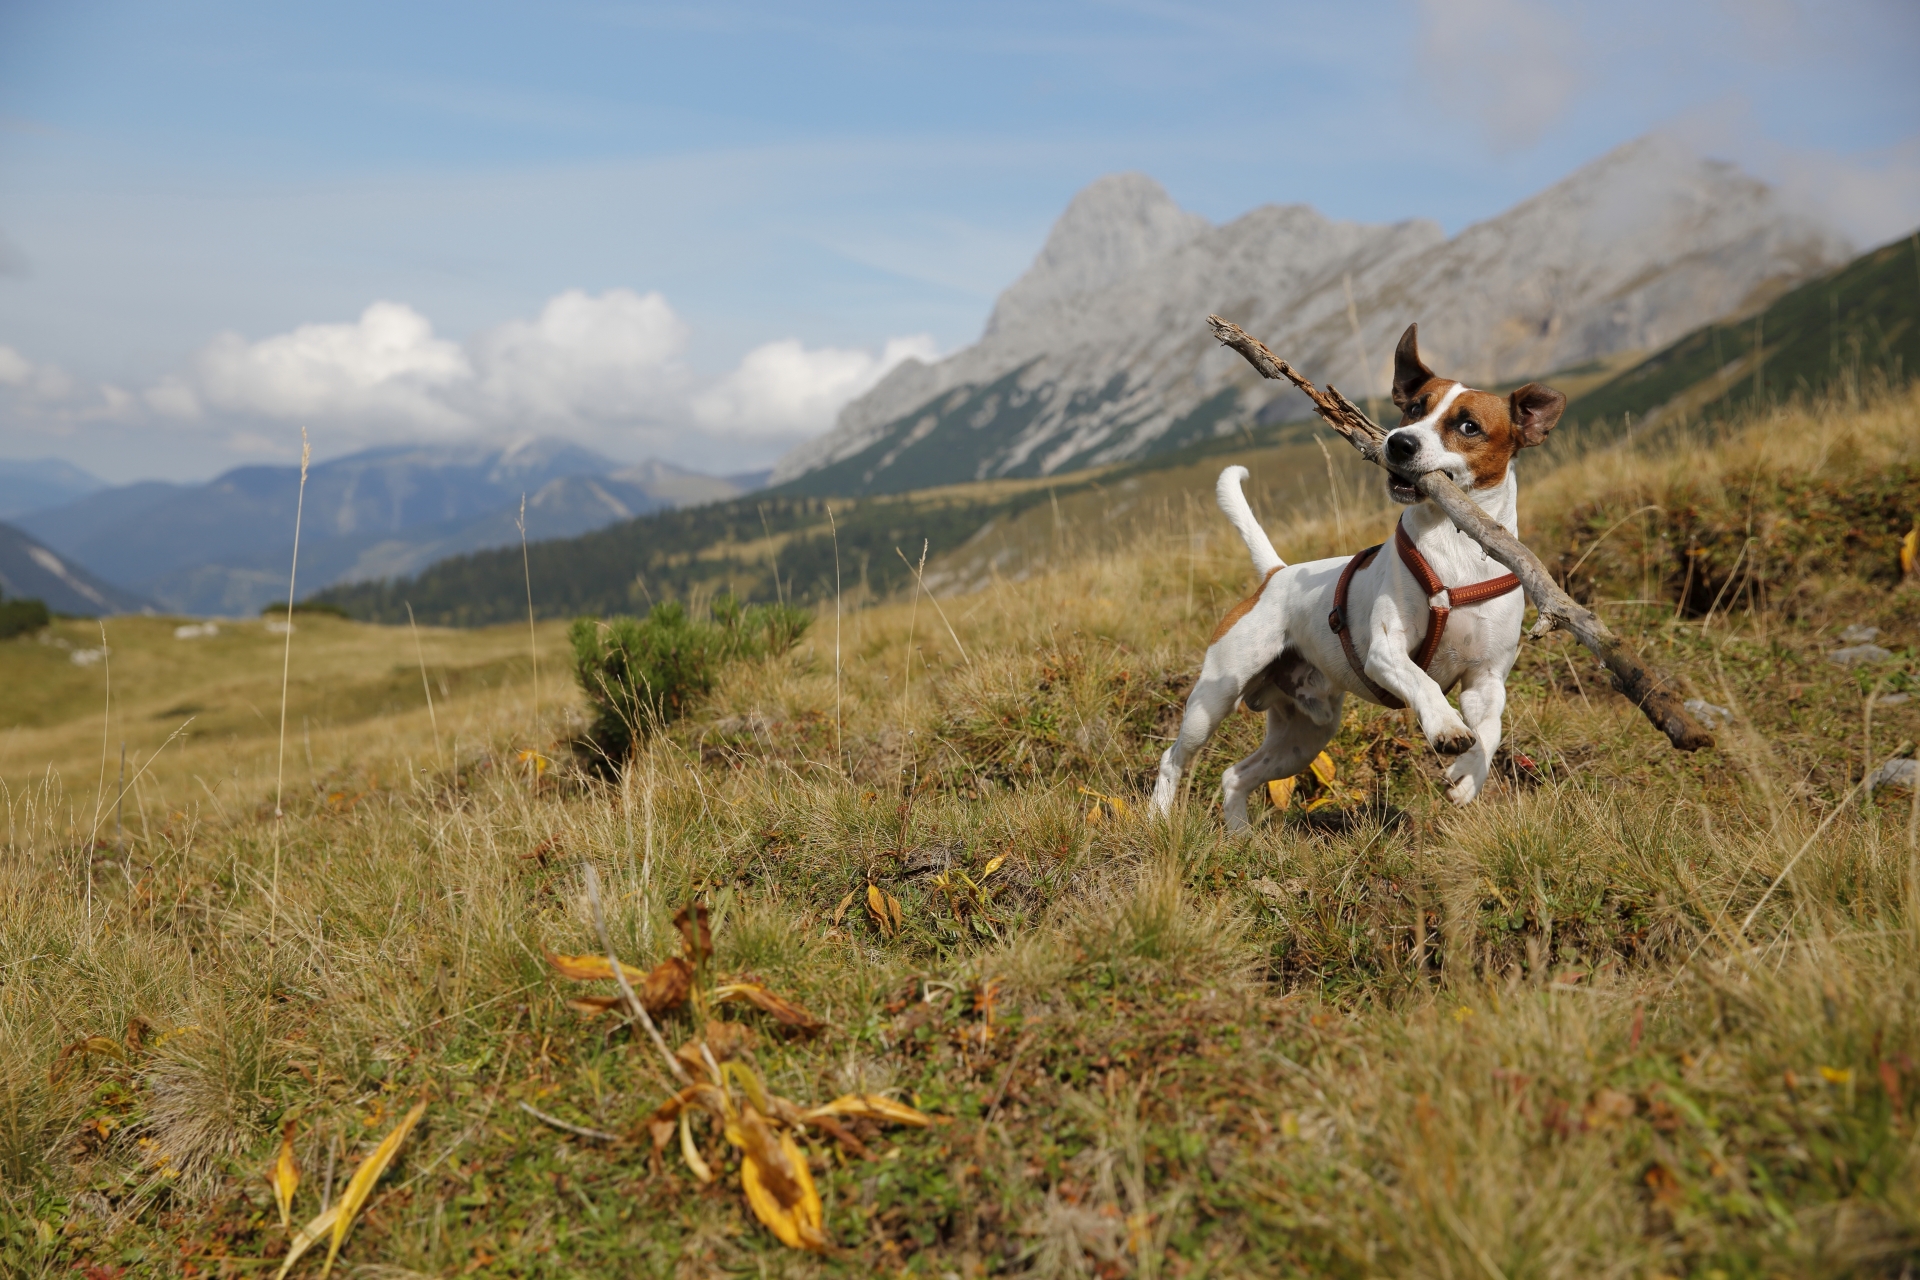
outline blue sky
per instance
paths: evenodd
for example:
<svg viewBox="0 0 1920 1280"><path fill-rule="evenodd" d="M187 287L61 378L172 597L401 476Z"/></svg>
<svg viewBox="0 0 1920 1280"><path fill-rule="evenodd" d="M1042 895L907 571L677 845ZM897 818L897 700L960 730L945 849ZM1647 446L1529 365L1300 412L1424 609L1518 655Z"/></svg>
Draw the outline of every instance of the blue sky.
<svg viewBox="0 0 1920 1280"><path fill-rule="evenodd" d="M1500 211L1624 140L1663 128L1765 176L1866 244L1920 223L1920 5L1872 0L1682 0L1583 6L1485 0L1327 5L1047 4L260 4L0 1L0 457L63 456L110 479L203 477L240 462L295 458L302 424L323 458L391 440L553 429L627 459L657 456L715 471L766 464L902 355L951 350L976 336L995 295L1025 267L1073 191L1104 172L1138 168L1215 222L1268 202L1308 202L1337 217L1376 221L1429 216L1451 231Z"/></svg>

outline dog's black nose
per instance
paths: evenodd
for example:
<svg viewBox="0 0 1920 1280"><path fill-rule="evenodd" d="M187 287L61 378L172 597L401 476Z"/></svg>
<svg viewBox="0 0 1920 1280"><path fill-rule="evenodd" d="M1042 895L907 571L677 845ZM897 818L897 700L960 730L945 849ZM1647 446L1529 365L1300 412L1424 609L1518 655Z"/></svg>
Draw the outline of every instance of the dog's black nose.
<svg viewBox="0 0 1920 1280"><path fill-rule="evenodd" d="M1419 442L1406 433L1394 432L1387 437L1385 448L1387 459L1394 464L1404 464L1409 462L1419 453Z"/></svg>

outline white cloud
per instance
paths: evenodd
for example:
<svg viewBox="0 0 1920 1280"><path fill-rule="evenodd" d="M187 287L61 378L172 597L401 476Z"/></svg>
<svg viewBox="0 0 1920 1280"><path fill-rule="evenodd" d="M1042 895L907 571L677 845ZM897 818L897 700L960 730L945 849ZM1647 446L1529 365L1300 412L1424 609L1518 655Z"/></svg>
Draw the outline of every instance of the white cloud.
<svg viewBox="0 0 1920 1280"><path fill-rule="evenodd" d="M8 346L0 345L0 385L15 387L23 386L32 375L34 365L16 350Z"/></svg>
<svg viewBox="0 0 1920 1280"><path fill-rule="evenodd" d="M938 354L933 340L928 334L889 340L879 355L863 349L823 348L809 350L793 339L771 342L749 352L734 371L692 401L696 418L709 427L750 436L810 436L829 428L843 405L868 390L897 365L909 357L930 361Z"/></svg>
<svg viewBox="0 0 1920 1280"><path fill-rule="evenodd" d="M202 416L203 410L199 397L187 380L176 375L169 375L142 394L142 399L150 409L164 417L180 419L196 419Z"/></svg>
<svg viewBox="0 0 1920 1280"><path fill-rule="evenodd" d="M615 288L597 297L573 289L551 298L534 321L510 321L480 336L474 344L474 363L480 372L474 391L479 413L495 419L532 419L540 425L671 417L671 403L682 394L686 376L682 362L688 328L658 291L643 295Z"/></svg>
<svg viewBox="0 0 1920 1280"><path fill-rule="evenodd" d="M1874 246L1910 231L1920 219L1920 133L1912 133L1885 146L1847 153L1788 146L1769 137L1749 100L1730 97L1706 104L1675 121L1668 131L1697 153L1728 159L1774 185L1790 205L1847 233L1860 246Z"/></svg>
<svg viewBox="0 0 1920 1280"><path fill-rule="evenodd" d="M1841 157L1819 151L1781 149L1770 168L1785 198L1851 233L1863 245L1873 246L1911 230L1920 218L1920 134L1892 147L1865 156Z"/></svg>
<svg viewBox="0 0 1920 1280"><path fill-rule="evenodd" d="M160 411L192 416L196 401L211 409L283 419L349 420L368 427L399 427L433 431L459 430L473 424L446 399L446 393L473 378L467 353L457 344L434 336L428 320L404 304L380 300L367 307L356 323L303 325L290 332L250 343L236 333L220 333L198 354L192 387L163 381L148 397Z"/></svg>
<svg viewBox="0 0 1920 1280"><path fill-rule="evenodd" d="M74 379L56 365L34 362L13 347L0 344L0 387L7 388L22 399L37 402L43 406L52 406L72 398L78 389Z"/></svg>
<svg viewBox="0 0 1920 1280"><path fill-rule="evenodd" d="M1498 149L1512 149L1535 143L1560 119L1587 78L1581 66L1581 34L1570 19L1538 0L1417 0L1423 26L1414 56L1436 106L1475 117Z"/></svg>
<svg viewBox="0 0 1920 1280"><path fill-rule="evenodd" d="M828 429L844 403L864 392L905 358L937 356L928 336L891 339L879 352L856 348L808 348L794 338L767 343L747 353L735 369L715 379L697 379L685 360L691 332L661 293L613 289L597 294L572 289L550 298L535 317L499 323L462 344L435 335L430 320L401 302L376 301L354 322L309 324L252 342L233 332L218 334L197 354L188 370L156 380L137 400L149 414L234 431L268 420L329 430L337 442L470 432L562 431L598 444L661 449L693 429L713 442L737 441L762 451ZM0 383L6 379L21 357L0 347ZM132 399L116 389L112 404L124 412Z"/></svg>

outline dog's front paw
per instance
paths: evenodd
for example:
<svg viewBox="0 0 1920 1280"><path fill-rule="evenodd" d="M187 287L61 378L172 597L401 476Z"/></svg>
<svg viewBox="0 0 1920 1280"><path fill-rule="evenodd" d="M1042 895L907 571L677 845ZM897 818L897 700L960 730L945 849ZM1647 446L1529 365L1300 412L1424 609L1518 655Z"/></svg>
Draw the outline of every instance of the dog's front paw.
<svg viewBox="0 0 1920 1280"><path fill-rule="evenodd" d="M1446 793L1448 800L1457 806L1464 806L1473 802L1481 791L1482 779L1473 771L1469 770L1462 773L1453 781Z"/></svg>
<svg viewBox="0 0 1920 1280"><path fill-rule="evenodd" d="M1430 735L1430 743L1435 751L1444 756L1458 756L1472 749L1477 741L1471 730L1462 722L1457 721L1453 724L1442 726L1438 731Z"/></svg>

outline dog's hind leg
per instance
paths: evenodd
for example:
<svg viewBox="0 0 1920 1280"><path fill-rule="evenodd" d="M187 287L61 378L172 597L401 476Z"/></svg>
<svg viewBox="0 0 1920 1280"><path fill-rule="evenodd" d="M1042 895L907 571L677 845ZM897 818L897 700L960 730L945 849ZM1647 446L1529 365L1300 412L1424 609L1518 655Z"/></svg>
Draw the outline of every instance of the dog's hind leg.
<svg viewBox="0 0 1920 1280"><path fill-rule="evenodd" d="M1267 732L1260 748L1223 772L1222 785L1224 821L1230 833L1240 834L1250 830L1247 808L1249 794L1263 783L1300 774L1329 742L1340 724L1339 697L1336 693L1333 714L1323 720L1312 717L1287 701L1267 710Z"/></svg>
<svg viewBox="0 0 1920 1280"><path fill-rule="evenodd" d="M1174 741L1163 754L1148 811L1162 816L1170 811L1185 770L1219 725L1232 711L1246 677L1223 668L1225 664L1216 661L1215 653L1210 652L1187 702L1182 721Z"/></svg>

